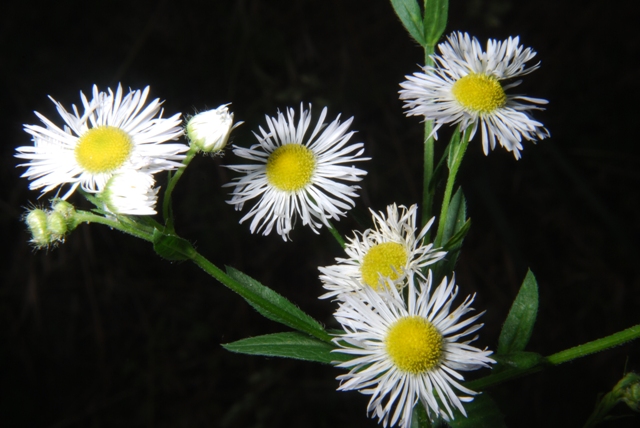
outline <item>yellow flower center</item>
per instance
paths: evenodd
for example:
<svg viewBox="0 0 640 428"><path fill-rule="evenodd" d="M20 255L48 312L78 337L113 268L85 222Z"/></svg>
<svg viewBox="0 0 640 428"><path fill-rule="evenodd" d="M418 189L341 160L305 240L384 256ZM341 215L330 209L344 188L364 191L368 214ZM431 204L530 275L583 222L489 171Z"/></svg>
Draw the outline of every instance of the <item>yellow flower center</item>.
<svg viewBox="0 0 640 428"><path fill-rule="evenodd" d="M456 100L465 108L478 113L490 113L504 106L507 100L506 94L497 78L482 74L470 74L463 77L454 83L452 87L452 93Z"/></svg>
<svg viewBox="0 0 640 428"><path fill-rule="evenodd" d="M300 144L287 144L277 148L272 152L267 161L266 168L266 174L268 182L278 189L283 191L292 192L302 189L310 183L316 166L316 158L312 151L306 147Z"/></svg>
<svg viewBox="0 0 640 428"><path fill-rule="evenodd" d="M401 371L417 375L429 371L439 364L443 349L443 340L442 336L433 324L425 318L420 316L408 316L400 319L391 326L384 340L387 353L396 367Z"/></svg>
<svg viewBox="0 0 640 428"><path fill-rule="evenodd" d="M380 276L390 279L394 281L403 273L403 269L407 262L407 253L405 249L401 244L393 242L388 242L379 244L373 247L365 254L360 268L364 283L375 289L379 289L385 286L380 283Z"/></svg>
<svg viewBox="0 0 640 428"><path fill-rule="evenodd" d="M133 148L133 144L129 135L120 128L108 126L100 126L89 130L80 137L75 148L75 158L79 165L86 171L94 174L101 173L107 173L115 170L122 166L129 157Z"/></svg>

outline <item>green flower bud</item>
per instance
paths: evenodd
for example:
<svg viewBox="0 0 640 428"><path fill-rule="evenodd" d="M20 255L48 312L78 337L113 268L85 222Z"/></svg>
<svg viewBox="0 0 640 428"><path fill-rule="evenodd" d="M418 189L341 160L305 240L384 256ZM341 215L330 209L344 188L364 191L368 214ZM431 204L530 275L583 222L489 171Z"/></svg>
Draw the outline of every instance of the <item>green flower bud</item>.
<svg viewBox="0 0 640 428"><path fill-rule="evenodd" d="M31 242L38 247L47 247L52 241L51 233L47 226L47 213L41 209L34 209L29 212L25 218L26 223L32 236Z"/></svg>
<svg viewBox="0 0 640 428"><path fill-rule="evenodd" d="M58 240L63 238L68 231L67 221L65 217L59 212L53 211L48 215L47 219L46 226L49 232L53 235L52 238Z"/></svg>

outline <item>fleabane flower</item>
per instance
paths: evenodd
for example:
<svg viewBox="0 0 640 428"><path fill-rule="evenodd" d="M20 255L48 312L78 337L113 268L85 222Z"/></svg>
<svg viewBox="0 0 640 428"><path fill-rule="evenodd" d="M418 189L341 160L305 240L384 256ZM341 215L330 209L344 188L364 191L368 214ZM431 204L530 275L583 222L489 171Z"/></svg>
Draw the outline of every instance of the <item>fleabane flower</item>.
<svg viewBox="0 0 640 428"><path fill-rule="evenodd" d="M155 187L155 181L152 175L144 172L133 170L129 170L120 173L114 174L108 181L103 191L98 194L98 198L103 201L106 210L115 214L138 215L152 215L156 214L155 208L157 201L157 195L159 188Z"/></svg>
<svg viewBox="0 0 640 428"><path fill-rule="evenodd" d="M355 131L349 131L353 118L341 123L338 117L328 125L324 123L327 113L326 106L322 111L316 125L310 135L306 136L311 120L311 112L300 105L300 119L296 124L294 120L295 112L293 108L287 108L285 113L279 111L276 117L266 116L267 130L260 127L260 135L254 133L259 142L248 149L234 146L233 152L238 156L256 163L227 166L232 170L246 174L224 186L235 186L230 202L237 210L241 210L247 201L259 197L258 201L239 222L251 219L250 227L251 233L262 232L264 236L270 234L275 225L277 233L286 241L298 217L316 233L323 224L327 227L330 219L337 220L355 205L353 199L357 197L358 186L350 183L360 182L367 172L354 166L355 162L369 160L363 154L363 143L347 144Z"/></svg>
<svg viewBox="0 0 640 428"><path fill-rule="evenodd" d="M227 144L231 131L244 122L233 123L234 114L229 111L228 107L229 103L213 109L201 112L190 118L186 126L186 133L189 139L191 145L198 147L201 151L210 153L217 152L225 148Z"/></svg>
<svg viewBox="0 0 640 428"><path fill-rule="evenodd" d="M439 44L440 55L431 55L435 66L425 66L422 73L414 73L401 83L400 99L404 100L408 116L423 116L434 123L433 136L437 139L437 132L444 124L458 124L463 131L468 128L472 139L480 125L484 155L495 148L497 142L519 159L523 139L533 141L548 137L549 133L543 125L531 117L530 110L542 109L539 105L548 104L547 100L519 95L506 94L506 91L519 85L521 81L510 80L530 73L540 67L538 63L527 68L526 63L535 56L536 52L519 44L519 37L511 37L504 41L488 40L485 52L478 40L459 32L450 35L445 42Z"/></svg>
<svg viewBox="0 0 640 428"><path fill-rule="evenodd" d="M125 96L120 84L116 91L101 92L94 86L91 101L80 92L83 110L82 114L74 104L71 113L50 96L65 124L62 129L39 113L35 113L45 126L35 125L24 125L25 131L33 136L33 146L18 147L16 157L29 162L17 166L29 167L22 176L31 180L30 189L42 189L42 194L65 185L71 186L61 199L67 199L79 186L87 192L96 193L102 191L109 180L114 174L129 170L139 170L151 174L179 167L188 147L183 144L166 144L167 140L176 140L182 133L180 114L164 119L161 103L158 98L145 105L150 89L131 91Z"/></svg>
<svg viewBox="0 0 640 428"><path fill-rule="evenodd" d="M474 324L483 313L463 319L472 309L473 296L468 297L455 310L450 310L458 291L453 279L449 282L446 277L432 293L430 272L426 281L416 277L408 281L406 300L395 287L389 287L381 293L366 287L362 293L349 293L334 315L346 332L333 339L338 348L333 351L352 355L353 359L335 365L351 369L349 373L337 377L341 382L339 390L355 390L371 396L367 411L371 417L376 417L384 425L410 427L413 406L423 405L432 420L439 416L447 420L454 419L454 409L467 416L462 403L471 401L477 393L460 384L465 379L458 372L479 369L495 362L489 356L492 352L469 345L477 336L465 341L460 340L476 332L483 324Z"/></svg>
<svg viewBox="0 0 640 428"><path fill-rule="evenodd" d="M387 206L386 215L382 212L377 213L371 210L375 228L355 233L353 238L349 238L345 248L348 258L336 258L337 264L319 268L321 273L320 277L324 288L329 291L319 298L337 297L340 301L344 293L356 292L364 288L372 288L379 291L384 289L389 282L402 289L406 278L416 275L423 277L422 269L444 258L446 252L434 248L432 243L425 242L425 236L436 218L431 219L419 232L416 226L417 214L417 204L408 207L393 204Z"/></svg>

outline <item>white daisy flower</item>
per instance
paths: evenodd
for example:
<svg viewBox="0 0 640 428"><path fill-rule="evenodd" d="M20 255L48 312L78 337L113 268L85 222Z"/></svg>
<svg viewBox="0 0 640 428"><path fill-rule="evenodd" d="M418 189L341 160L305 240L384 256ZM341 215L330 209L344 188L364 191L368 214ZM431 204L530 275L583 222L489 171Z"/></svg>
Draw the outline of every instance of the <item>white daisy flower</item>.
<svg viewBox="0 0 640 428"><path fill-rule="evenodd" d="M306 111L301 103L299 122L294 124L295 109L287 108L286 115L279 111L277 117L266 116L268 131L260 127L260 135L254 133L259 142L248 149L235 146L233 151L238 156L258 163L228 166L232 170L246 174L225 186L235 186L230 202L238 210L243 209L244 203L256 197L261 198L239 222L251 219L250 229L252 233L263 231L263 235L269 235L275 224L277 233L286 241L289 233L293 228L297 217L301 217L303 225L309 225L316 234L322 225L328 226L328 219L337 220L355 205L353 199L358 196L356 192L359 186L345 183L361 181L366 172L353 166L353 162L368 160L363 155L363 143L347 144L355 131L347 132L354 118L340 124L340 115L328 125L324 123L327 113L326 106L322 111L317 123L309 138L305 137L311 121L310 107Z"/></svg>
<svg viewBox="0 0 640 428"><path fill-rule="evenodd" d="M73 113L67 112L63 106L52 98L65 124L63 130L39 113L35 112L45 126L25 125L25 131L33 136L34 145L18 147L16 157L30 161L18 166L28 166L27 170L22 176L31 180L30 189L44 188L42 194L69 183L70 188L61 199L67 199L79 185L87 192L97 193L103 190L107 182L113 175L126 170L142 170L150 174L179 167L188 147L183 144L162 144L167 141L177 139L182 133L180 113L168 118L162 118L163 110L159 99L153 100L145 107L149 89L130 91L124 98L122 88L119 84L115 94L109 88L107 92L99 92L97 86L93 86L93 98L89 101L81 91L80 95L84 110L81 115L76 105L72 105Z"/></svg>
<svg viewBox="0 0 640 428"><path fill-rule="evenodd" d="M530 116L529 110L543 109L536 105L547 104L547 100L517 95L508 95L505 91L519 85L521 81L505 82L508 80L528 74L540 67L539 63L527 68L525 64L535 56L536 52L519 44L519 37L511 37L504 41L488 40L486 53L476 38L471 39L468 34L458 32L450 35L446 41L438 45L440 55L432 55L435 66L425 66L422 73L416 73L401 84L400 99L404 100L408 116L419 115L434 121L433 136L437 139L437 131L443 124L459 124L462 130L470 128L470 139L474 136L480 124L484 155L496 147L496 141L519 159L522 139L534 141L548 137L550 132Z"/></svg>
<svg viewBox="0 0 640 428"><path fill-rule="evenodd" d="M156 214L155 208L157 201L159 188L155 187L155 181L151 174L146 173L134 170L129 170L120 173L114 174L108 181L103 191L97 196L104 202L106 210L116 214L143 215L152 215Z"/></svg>
<svg viewBox="0 0 640 428"><path fill-rule="evenodd" d="M343 368L351 368L350 373L336 377L342 382L338 390L359 390L362 394L371 395L367 411L371 417L376 417L386 427L398 424L404 428L411 427L412 408L419 403L424 406L431 420L441 415L446 421L454 418L453 407L466 416L462 403L471 401L476 393L460 384L465 379L457 372L475 370L496 362L488 357L493 351L479 349L470 345L477 336L465 341L458 341L482 328L482 324L473 324L484 312L463 320L463 316L472 311L473 296L468 296L460 306L451 312L451 305L459 290L452 279L449 283L446 278L431 294L431 272L425 282L416 277L419 283L418 290L414 285L414 280L409 280L406 301L394 286L381 294L370 288L363 289L364 299L360 293L346 295L345 301L335 313L335 317L346 331L333 340L340 348L333 351L355 356L350 360L336 365Z"/></svg>
<svg viewBox="0 0 640 428"><path fill-rule="evenodd" d="M402 288L406 278L417 274L423 278L422 269L444 258L447 252L432 248L433 244L424 242L424 238L435 218L431 219L416 236L417 205L415 204L408 208L394 204L388 206L386 215L382 212L377 213L371 210L375 229L367 229L364 233L355 232L354 237L349 239L345 248L348 258L336 258L337 264L319 268L321 273L320 277L324 288L329 292L319 297L322 299L336 296L342 301L341 294L360 291L363 287L379 290L386 289L385 285L389 280L397 287Z"/></svg>

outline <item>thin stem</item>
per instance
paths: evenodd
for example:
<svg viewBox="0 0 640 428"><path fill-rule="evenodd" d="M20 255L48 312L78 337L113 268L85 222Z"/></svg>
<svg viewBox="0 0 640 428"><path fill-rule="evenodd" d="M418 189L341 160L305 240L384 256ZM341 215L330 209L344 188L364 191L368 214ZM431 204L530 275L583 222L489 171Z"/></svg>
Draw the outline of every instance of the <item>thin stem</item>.
<svg viewBox="0 0 640 428"><path fill-rule="evenodd" d="M587 355L605 350L625 343L640 337L640 325L637 325L613 334L609 336L586 343L551 355L542 359L540 363L535 366L521 369L517 368L510 368L498 373L493 374L477 380L465 383L465 386L473 390L479 391L514 378L519 377L539 371L549 366L555 366Z"/></svg>
<svg viewBox="0 0 640 428"><path fill-rule="evenodd" d="M163 200L163 216L166 226L167 231L171 233L175 233L173 222L173 218L171 210L171 199L172 193L177 183L188 166L199 150L195 145L192 145L187 152L185 159L183 161L183 165L176 170L175 174L172 175L166 188Z"/></svg>
<svg viewBox="0 0 640 428"><path fill-rule="evenodd" d="M423 176L423 193L422 216L421 223L423 227L429 221L432 216L433 211L434 187L431 185L434 179L433 175L434 171L434 139L432 135L433 125L433 121L427 120L424 125L424 135ZM433 65L433 60L431 56L434 53L435 45L425 45L425 67ZM428 234L425 239L429 240Z"/></svg>
<svg viewBox="0 0 640 428"><path fill-rule="evenodd" d="M78 223L96 223L105 225L109 227L134 236L150 242L152 242L152 232L141 229L139 224L128 224L117 219L111 219L86 211L76 211L74 218Z"/></svg>
<svg viewBox="0 0 640 428"><path fill-rule="evenodd" d="M455 131L458 132L463 132L462 138L457 146L451 147L452 153L449 155L453 157L449 161L450 168L440 213L436 238L434 244L436 248L441 247L443 238L448 209L450 204L456 177L461 163L468 145L470 133L465 131Z"/></svg>
<svg viewBox="0 0 640 428"><path fill-rule="evenodd" d="M346 244L345 240L343 238L340 234L335 228L333 224L329 219L328 221L329 225L328 229L339 244L343 249L345 248Z"/></svg>
<svg viewBox="0 0 640 428"><path fill-rule="evenodd" d="M640 325L637 325L603 338L592 341L557 353L547 357L548 362L553 365L557 365L606 349L617 346L640 337Z"/></svg>

